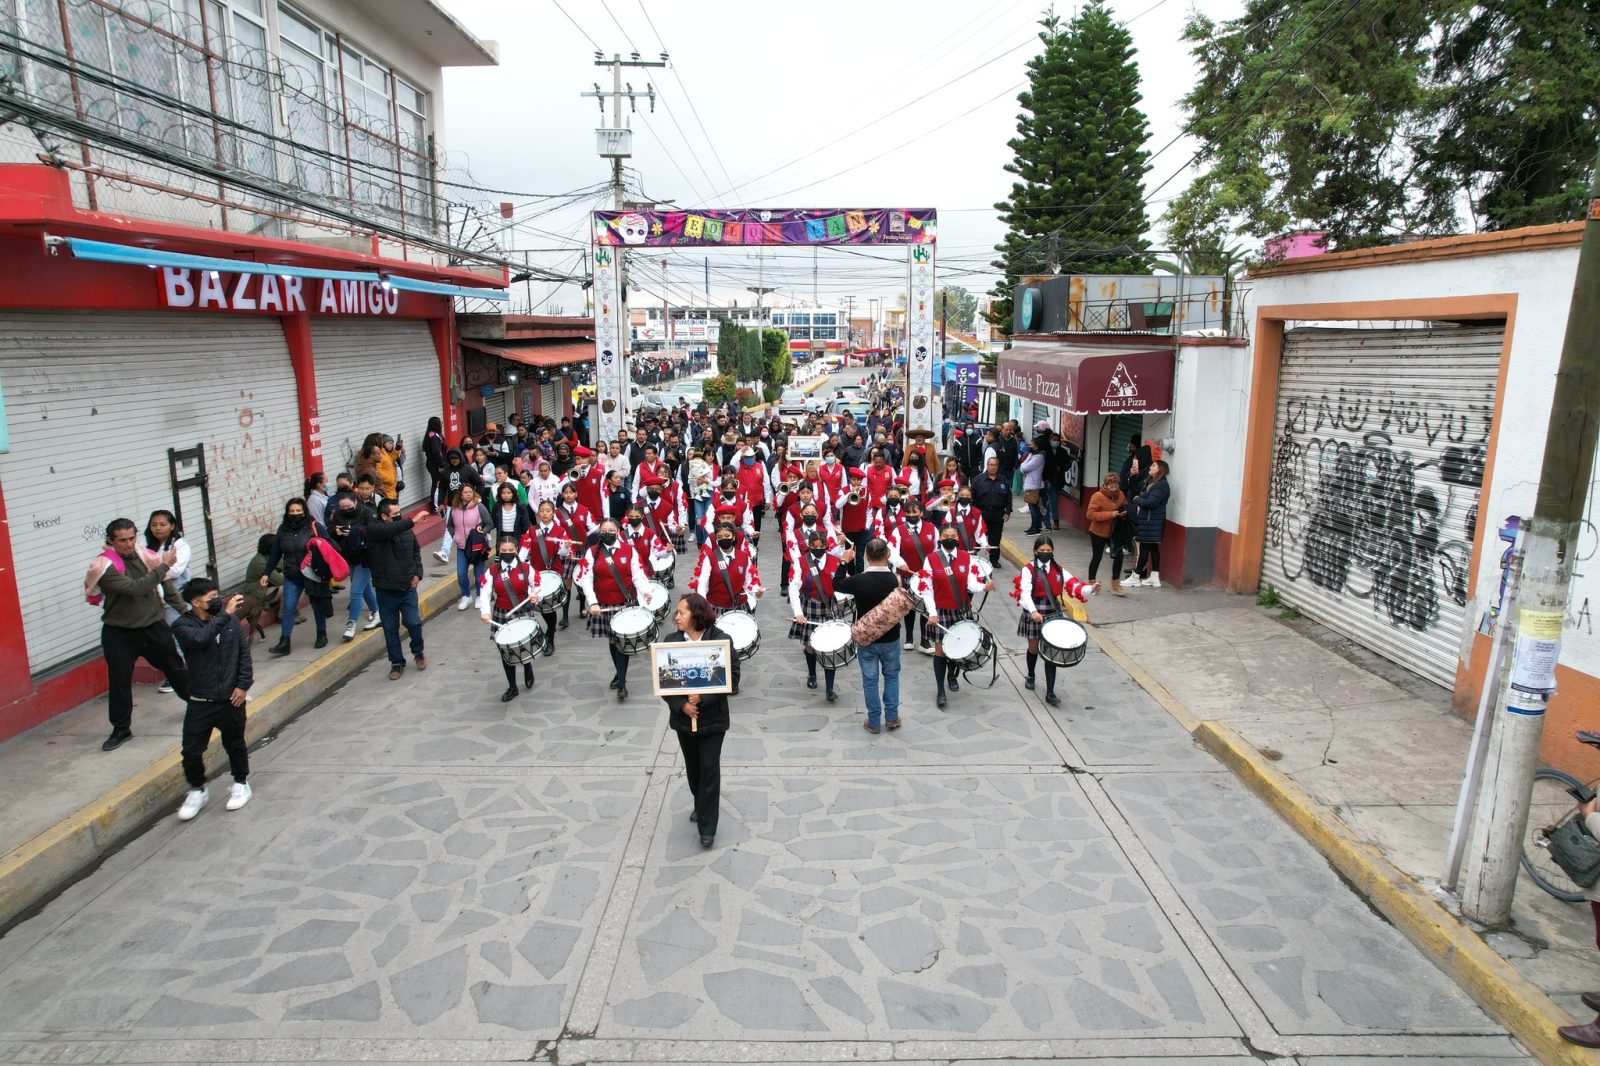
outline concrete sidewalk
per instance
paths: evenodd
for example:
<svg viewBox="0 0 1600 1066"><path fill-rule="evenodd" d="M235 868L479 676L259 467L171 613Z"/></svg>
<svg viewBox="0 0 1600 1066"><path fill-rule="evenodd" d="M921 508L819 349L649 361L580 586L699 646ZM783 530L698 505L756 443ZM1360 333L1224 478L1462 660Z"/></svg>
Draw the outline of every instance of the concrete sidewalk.
<svg viewBox="0 0 1600 1066"><path fill-rule="evenodd" d="M0 885L0 932L91 868L150 822L174 809L187 788L179 764L179 741L185 704L174 695L161 695L153 684L134 685L133 738L111 753L99 749L108 730L107 699L103 694L0 744ZM314 629L308 609L296 627L293 652L280 658L266 653L277 638L277 626L251 645L255 677L249 705L247 740L253 748L385 652L382 629L358 630L355 641L341 642L349 598L340 594L329 626L330 646L313 650ZM439 562L424 546L425 581L419 601L424 619L456 603L454 567ZM208 751L208 773L213 775L226 766L226 758L215 738Z"/></svg>
<svg viewBox="0 0 1600 1066"><path fill-rule="evenodd" d="M1262 794L1388 917L1547 1061L1600 1062L1600 1057L1559 1041L1554 1027L1593 1017L1578 995L1600 987L1591 916L1587 905L1559 902L1521 874L1510 929L1488 932L1461 917L1458 904L1438 887L1472 727L1451 711L1449 693L1287 609L1258 607L1253 599L1214 589L1136 588L1119 598L1109 595L1109 569L1101 570L1108 593L1091 600L1092 638L1188 729ZM1054 534L1058 556L1076 576L1087 578L1088 537L1071 529ZM1007 559L1020 563L1031 546L1020 537L1005 542Z"/></svg>

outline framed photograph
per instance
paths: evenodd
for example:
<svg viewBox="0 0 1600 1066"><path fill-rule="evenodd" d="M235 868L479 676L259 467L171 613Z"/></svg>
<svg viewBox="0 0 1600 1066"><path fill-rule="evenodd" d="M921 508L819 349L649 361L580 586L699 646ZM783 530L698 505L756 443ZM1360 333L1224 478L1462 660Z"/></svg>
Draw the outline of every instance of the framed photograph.
<svg viewBox="0 0 1600 1066"><path fill-rule="evenodd" d="M789 436L788 441L788 455L791 460L801 462L813 460L821 461L823 445L826 439L821 436Z"/></svg>
<svg viewBox="0 0 1600 1066"><path fill-rule="evenodd" d="M731 666L734 660L731 641L683 641L654 643L650 647L650 660L652 667L652 682L655 695L663 697L672 696L727 694L732 690Z"/></svg>

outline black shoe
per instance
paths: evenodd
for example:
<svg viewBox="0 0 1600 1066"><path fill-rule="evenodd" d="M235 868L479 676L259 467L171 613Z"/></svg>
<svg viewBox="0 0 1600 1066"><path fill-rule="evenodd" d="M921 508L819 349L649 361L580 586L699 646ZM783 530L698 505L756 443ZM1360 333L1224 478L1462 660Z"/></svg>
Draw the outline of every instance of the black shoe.
<svg viewBox="0 0 1600 1066"><path fill-rule="evenodd" d="M314 644L314 649L321 649L326 647L329 642L329 640L326 632L318 632Z"/></svg>
<svg viewBox="0 0 1600 1066"><path fill-rule="evenodd" d="M272 655L287 655L291 650L291 645L289 640L285 638L281 638L272 648L268 649L268 653Z"/></svg>
<svg viewBox="0 0 1600 1066"><path fill-rule="evenodd" d="M830 703L835 702L837 698L836 693L832 690L828 690L825 695L826 701Z"/></svg>
<svg viewBox="0 0 1600 1066"><path fill-rule="evenodd" d="M569 624L568 618L563 617L559 623L558 628L564 630L568 628Z"/></svg>
<svg viewBox="0 0 1600 1066"><path fill-rule="evenodd" d="M691 823L695 823L698 822L698 814L694 811L690 811L688 818Z"/></svg>
<svg viewBox="0 0 1600 1066"><path fill-rule="evenodd" d="M714 842L714 836L701 834L700 839L700 843L703 848L709 848L713 846Z"/></svg>
<svg viewBox="0 0 1600 1066"><path fill-rule="evenodd" d="M940 691L937 696L936 703L937 707L944 708L947 704L947 697L944 691Z"/></svg>
<svg viewBox="0 0 1600 1066"><path fill-rule="evenodd" d="M514 684L506 689L500 698L500 702L509 702L518 696L518 691Z"/></svg>
<svg viewBox="0 0 1600 1066"><path fill-rule="evenodd" d="M628 690L624 687L619 687L617 690L617 698L618 702L623 702L627 700L628 696Z"/></svg>
<svg viewBox="0 0 1600 1066"><path fill-rule="evenodd" d="M807 678L808 679L806 683L808 689L816 690L817 684L817 679L813 676Z"/></svg>
<svg viewBox="0 0 1600 1066"><path fill-rule="evenodd" d="M112 732L102 745L102 751L112 751L119 747L132 737L131 730L119 729Z"/></svg>
<svg viewBox="0 0 1600 1066"><path fill-rule="evenodd" d="M950 676L948 680L948 690L951 692L959 692L960 686L958 679L954 676Z"/></svg>
<svg viewBox="0 0 1600 1066"><path fill-rule="evenodd" d="M535 683L535 679L533 673L530 671L525 672L523 681L525 689L531 689Z"/></svg>
<svg viewBox="0 0 1600 1066"><path fill-rule="evenodd" d="M543 651L543 656L548 657L553 656L555 648L553 640L548 641Z"/></svg>
<svg viewBox="0 0 1600 1066"><path fill-rule="evenodd" d="M1028 529L1023 531L1022 536L1034 536L1039 535L1042 531L1038 529Z"/></svg>
<svg viewBox="0 0 1600 1066"><path fill-rule="evenodd" d="M740 691L740 687L738 683L736 683L732 686L731 695L739 695Z"/></svg>
<svg viewBox="0 0 1600 1066"><path fill-rule="evenodd" d="M1024 683L1024 687L1028 690L1035 690L1035 678L1032 676L1026 676Z"/></svg>
<svg viewBox="0 0 1600 1066"><path fill-rule="evenodd" d="M620 681L615 677L612 678L607 687L611 690L617 690L620 686Z"/></svg>
<svg viewBox="0 0 1600 1066"><path fill-rule="evenodd" d="M1059 698L1052 692L1048 692L1044 698L1044 702L1051 706L1059 706L1061 702Z"/></svg>

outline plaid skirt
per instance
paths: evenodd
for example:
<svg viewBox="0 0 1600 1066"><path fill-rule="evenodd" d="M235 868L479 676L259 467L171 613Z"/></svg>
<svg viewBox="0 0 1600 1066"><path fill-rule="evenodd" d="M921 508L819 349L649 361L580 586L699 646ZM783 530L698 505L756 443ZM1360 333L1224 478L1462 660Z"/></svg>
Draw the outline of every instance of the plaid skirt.
<svg viewBox="0 0 1600 1066"><path fill-rule="evenodd" d="M686 551L686 533L681 530L669 534L671 543L674 549L675 553L681 554Z"/></svg>
<svg viewBox="0 0 1600 1066"><path fill-rule="evenodd" d="M807 622L818 623L830 620L836 616L834 605L802 596L802 609ZM809 641L811 634L815 629L816 625L803 625L791 620L788 637L795 640Z"/></svg>
<svg viewBox="0 0 1600 1066"><path fill-rule="evenodd" d="M965 608L951 609L938 608L936 621L941 630L945 629L959 621L969 620L971 616L970 610Z"/></svg>
<svg viewBox="0 0 1600 1066"><path fill-rule="evenodd" d="M567 559L563 565L562 573L565 579L570 580L574 579L576 572L583 560L581 556L575 556Z"/></svg>
<svg viewBox="0 0 1600 1066"><path fill-rule="evenodd" d="M613 634L612 623L616 610L604 610L597 616L587 616L586 624L590 637L610 639Z"/></svg>
<svg viewBox="0 0 1600 1066"><path fill-rule="evenodd" d="M1029 612L1021 611L1017 630L1017 635L1031 640L1040 639L1043 625L1055 618L1065 617L1058 609L1040 611L1043 621L1034 623Z"/></svg>
<svg viewBox="0 0 1600 1066"><path fill-rule="evenodd" d="M517 609L506 611L502 611L496 603L491 606L491 621L496 625L502 625L506 622L518 617L528 617L537 613L533 603L531 602L522 605Z"/></svg>

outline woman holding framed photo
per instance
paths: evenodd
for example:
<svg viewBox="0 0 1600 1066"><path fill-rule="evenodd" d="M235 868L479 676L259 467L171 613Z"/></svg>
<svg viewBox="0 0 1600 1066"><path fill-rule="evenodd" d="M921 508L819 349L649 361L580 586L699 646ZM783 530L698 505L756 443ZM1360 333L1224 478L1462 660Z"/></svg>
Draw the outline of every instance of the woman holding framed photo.
<svg viewBox="0 0 1600 1066"><path fill-rule="evenodd" d="M676 734L683 754L686 776L693 801L690 821L698 824L701 846L709 848L714 842L718 821L720 789L720 757L724 737L730 725L729 695L722 691L684 695L663 695L669 711L669 725ZM677 602L673 618L677 631L664 638L662 644L705 641L722 641L731 650L731 639L716 626L717 612L704 596L686 592ZM733 690L737 689L740 672L738 659L730 653Z"/></svg>

